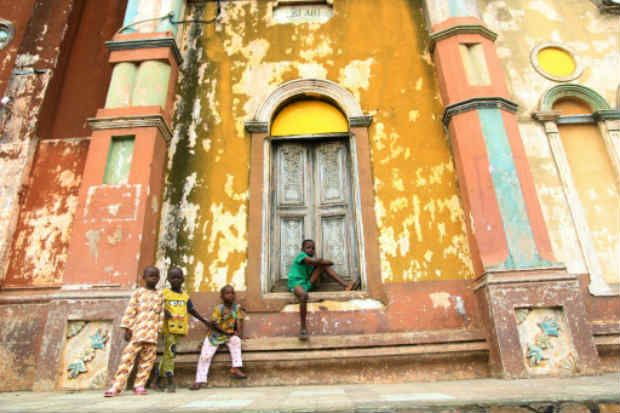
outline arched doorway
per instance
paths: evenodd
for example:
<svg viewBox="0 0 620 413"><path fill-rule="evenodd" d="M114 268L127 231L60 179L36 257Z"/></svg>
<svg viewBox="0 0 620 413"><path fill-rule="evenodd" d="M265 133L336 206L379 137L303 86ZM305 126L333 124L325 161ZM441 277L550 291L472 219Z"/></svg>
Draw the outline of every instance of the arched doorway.
<svg viewBox="0 0 620 413"><path fill-rule="evenodd" d="M358 103L351 94L333 82L313 79L303 79L285 83L273 92L258 110L253 120L245 122L252 141L251 153L247 306L262 310L277 309L292 298L285 288L289 262L298 252L303 238L313 238L317 241L318 253L331 257L337 264L336 270L347 278L361 276L363 291L351 292L329 290L316 293L325 298L359 298L370 297L384 301L385 296L381 279L370 162L368 131L372 118L363 114Z"/></svg>

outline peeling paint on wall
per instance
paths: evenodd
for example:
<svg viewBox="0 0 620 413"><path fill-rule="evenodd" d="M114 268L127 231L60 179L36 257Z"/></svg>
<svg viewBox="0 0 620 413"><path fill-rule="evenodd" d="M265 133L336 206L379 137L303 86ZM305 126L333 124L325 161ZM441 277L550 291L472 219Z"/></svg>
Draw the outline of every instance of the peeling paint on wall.
<svg viewBox="0 0 620 413"><path fill-rule="evenodd" d="M558 173L558 169L550 150L548 139L541 124L532 120L531 113L538 110L538 104L545 91L558 84L537 73L530 61L530 51L540 44L552 41L561 43L575 50L577 59L584 67L583 75L571 82L592 88L607 100L611 107L616 107L617 89L620 78L617 68L619 64L618 43L620 32L617 15L601 13L594 2L551 2L519 0L510 2L500 1L489 1L479 2L484 21L499 35L496 43L499 57L505 67L512 97L519 105L519 127L553 250L556 259L566 265L568 271L572 273L587 273L583 256Z"/></svg>
<svg viewBox="0 0 620 413"><path fill-rule="evenodd" d="M40 143L35 161L31 187L25 197L25 201L17 223L16 237L12 246L6 281L8 285L32 286L53 285L61 283L66 260L73 219L77 206L82 171L88 147L88 140L47 140Z"/></svg>
<svg viewBox="0 0 620 413"><path fill-rule="evenodd" d="M349 90L375 118L370 133L382 276L385 282L470 278L473 274L465 232L464 215L458 197L455 173L448 143L437 113L442 111L433 68L424 45L427 35L420 9L403 0L393 1L388 8L372 2L359 3L339 2L334 4L334 16L325 23L275 24L271 16L273 2L247 1L225 3L220 22L208 27L189 26L183 37L182 46L185 60L176 97L175 134L170 146L166 194L163 200L158 259L163 266L180 265L187 271L189 289L215 292L226 282L243 291L245 285L247 253L247 219L250 145L244 126L271 92L284 82L298 78L330 79ZM389 29L379 35L359 28L369 16L375 16L398 30ZM213 15L215 4L189 6L195 17ZM388 66L376 64L386 59L387 52L394 63Z"/></svg>

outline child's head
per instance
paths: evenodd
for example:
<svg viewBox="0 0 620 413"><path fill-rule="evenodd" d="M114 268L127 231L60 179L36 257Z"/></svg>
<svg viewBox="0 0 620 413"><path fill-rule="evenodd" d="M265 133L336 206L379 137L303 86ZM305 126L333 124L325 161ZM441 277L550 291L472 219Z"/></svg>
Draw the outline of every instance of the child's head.
<svg viewBox="0 0 620 413"><path fill-rule="evenodd" d="M302 242L302 251L308 255L308 256L313 257L315 253L315 245L314 241L310 239L307 239Z"/></svg>
<svg viewBox="0 0 620 413"><path fill-rule="evenodd" d="M159 281L160 277L159 268L152 266L147 266L143 272L143 279L146 287L154 290L156 286Z"/></svg>
<svg viewBox="0 0 620 413"><path fill-rule="evenodd" d="M180 289L184 281L184 277L183 272L180 268L176 267L172 268L168 271L167 279L172 289L176 290Z"/></svg>
<svg viewBox="0 0 620 413"><path fill-rule="evenodd" d="M220 293L221 298L224 303L229 305L234 303L235 299L235 293L234 288L230 285L226 285L221 288Z"/></svg>

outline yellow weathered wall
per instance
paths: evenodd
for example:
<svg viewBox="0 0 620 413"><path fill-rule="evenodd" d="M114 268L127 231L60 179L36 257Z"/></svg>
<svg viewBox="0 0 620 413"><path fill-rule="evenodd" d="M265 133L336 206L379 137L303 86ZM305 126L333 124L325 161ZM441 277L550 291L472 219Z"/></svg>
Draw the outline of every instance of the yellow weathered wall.
<svg viewBox="0 0 620 413"><path fill-rule="evenodd" d="M269 94L284 82L299 78L329 79L349 90L359 101L364 111L375 116L370 132L376 210L379 239L365 242L379 242L382 276L384 282L398 282L470 278L473 273L450 148L440 120L442 109L428 48L428 41L420 2L403 0L378 1L370 0L339 0L334 3L334 16L325 24L276 24L272 19L273 1L246 1L224 2L222 17L218 24L207 27L197 39L188 31L182 46L188 58L177 96L176 134L171 145L166 201L162 213L159 260L161 265L182 265L188 272L188 288L192 291L214 291L229 281L238 289L245 289L250 141L243 127ZM215 5L209 3L199 17L210 18L214 13ZM193 56L197 67L187 66Z"/></svg>

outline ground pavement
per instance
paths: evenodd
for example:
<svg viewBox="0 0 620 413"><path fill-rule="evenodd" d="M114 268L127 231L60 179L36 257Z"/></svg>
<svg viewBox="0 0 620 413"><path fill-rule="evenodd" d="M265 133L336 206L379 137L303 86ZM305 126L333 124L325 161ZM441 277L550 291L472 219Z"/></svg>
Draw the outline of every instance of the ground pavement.
<svg viewBox="0 0 620 413"><path fill-rule="evenodd" d="M211 388L194 391L182 388L175 393L162 393L151 391L145 396L137 396L128 391L112 399L103 398L103 391L57 392L36 393L32 392L14 392L0 393L0 413L11 412L19 413L40 412L50 413L91 412L114 413L118 412L147 413L169 412L260 413L281 413L329 412L374 413L436 412L451 413L471 412L488 413L516 413L529 412L552 413L577 413L581 412L606 413L620 411L620 374L608 374L604 376L560 378L544 378L524 380L502 380L490 379L394 384L372 384L350 385Z"/></svg>

